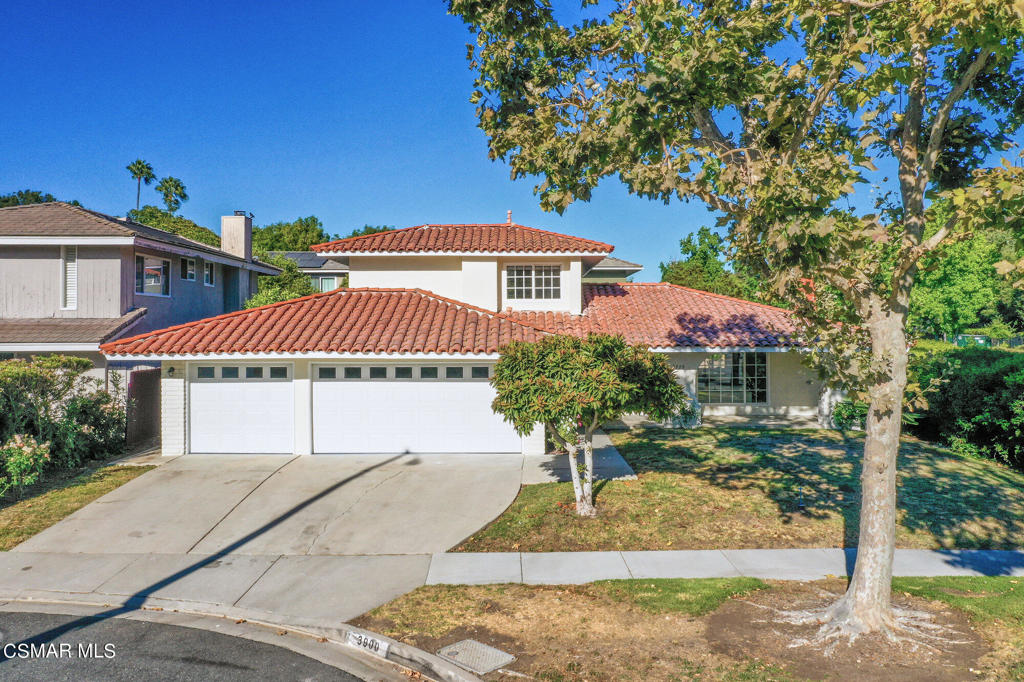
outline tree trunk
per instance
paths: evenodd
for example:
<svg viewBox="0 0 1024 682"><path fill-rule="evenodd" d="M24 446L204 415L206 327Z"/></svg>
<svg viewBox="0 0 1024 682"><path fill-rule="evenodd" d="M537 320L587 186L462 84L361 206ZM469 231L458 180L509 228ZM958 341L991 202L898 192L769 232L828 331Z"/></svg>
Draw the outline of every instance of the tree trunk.
<svg viewBox="0 0 1024 682"><path fill-rule="evenodd" d="M907 366L907 350L903 314L889 313L870 325L875 366L885 367L870 386L862 476L862 495L857 559L851 580L844 596L831 607L828 614L830 624L854 635L891 629L894 624L891 600L892 565L894 557L896 509L896 473Z"/></svg>
<svg viewBox="0 0 1024 682"><path fill-rule="evenodd" d="M587 476L586 483L582 480L578 458L580 447L578 438L571 442L562 438L555 424L547 424L556 441L566 448L571 479L573 487L577 514L583 516L594 516L596 512L593 505L592 484L592 475ZM589 455L585 453L585 457L592 461L592 450Z"/></svg>
<svg viewBox="0 0 1024 682"><path fill-rule="evenodd" d="M141 179L137 179L137 201L136 210L140 209L139 208L141 192Z"/></svg>
<svg viewBox="0 0 1024 682"><path fill-rule="evenodd" d="M596 507L594 503L593 485L594 473L593 448L592 432L588 429L584 435L583 440L584 462L582 488L583 487L582 505L580 500L577 501L577 510L581 515L592 516L596 516Z"/></svg>

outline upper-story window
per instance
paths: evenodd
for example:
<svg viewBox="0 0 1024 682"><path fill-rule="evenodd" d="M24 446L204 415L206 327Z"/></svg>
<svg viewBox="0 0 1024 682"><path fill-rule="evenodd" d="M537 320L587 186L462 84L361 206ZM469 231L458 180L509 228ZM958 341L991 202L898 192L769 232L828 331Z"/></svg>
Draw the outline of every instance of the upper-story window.
<svg viewBox="0 0 1024 682"><path fill-rule="evenodd" d="M135 289L136 293L148 295L169 296L169 284L170 264L169 260L151 256L136 255L136 274Z"/></svg>
<svg viewBox="0 0 1024 682"><path fill-rule="evenodd" d="M203 268L203 279L205 286L215 286L215 264L210 262L205 262Z"/></svg>
<svg viewBox="0 0 1024 682"><path fill-rule="evenodd" d="M180 277L185 280L192 281L196 281L196 264L195 259L189 258L180 258Z"/></svg>
<svg viewBox="0 0 1024 682"><path fill-rule="evenodd" d="M517 299L561 299L560 282L561 269L559 265L509 265L506 269L506 298L510 300Z"/></svg>

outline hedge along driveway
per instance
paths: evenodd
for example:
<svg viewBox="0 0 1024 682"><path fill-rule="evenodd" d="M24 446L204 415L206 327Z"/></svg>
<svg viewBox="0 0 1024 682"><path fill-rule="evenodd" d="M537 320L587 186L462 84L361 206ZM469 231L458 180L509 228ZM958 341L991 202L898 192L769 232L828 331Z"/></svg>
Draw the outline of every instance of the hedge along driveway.
<svg viewBox="0 0 1024 682"><path fill-rule="evenodd" d="M461 551L550 551L821 547L857 546L862 435L820 430L717 428L682 430L639 430L609 433L615 445L638 474L637 481L611 481L598 484L598 518L581 520L571 511L572 487L562 483L525 486L507 512L456 548ZM902 442L899 463L897 546L909 548L977 548L1010 549L1024 546L1024 474L985 459L958 456L946 448L909 438Z"/></svg>

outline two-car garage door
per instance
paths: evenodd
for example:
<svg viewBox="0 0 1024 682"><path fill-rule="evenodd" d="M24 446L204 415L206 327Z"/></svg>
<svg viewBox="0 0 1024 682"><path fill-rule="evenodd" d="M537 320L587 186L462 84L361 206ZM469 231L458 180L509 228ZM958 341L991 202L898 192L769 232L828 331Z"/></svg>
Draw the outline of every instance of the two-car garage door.
<svg viewBox="0 0 1024 682"><path fill-rule="evenodd" d="M521 452L522 442L515 430L490 409L495 394L488 382L490 367L465 365L359 365L325 364L311 367L310 415L296 409L291 366L193 367L190 379L190 451L196 453L293 453L296 429L312 429L313 454L378 453L480 453Z"/></svg>

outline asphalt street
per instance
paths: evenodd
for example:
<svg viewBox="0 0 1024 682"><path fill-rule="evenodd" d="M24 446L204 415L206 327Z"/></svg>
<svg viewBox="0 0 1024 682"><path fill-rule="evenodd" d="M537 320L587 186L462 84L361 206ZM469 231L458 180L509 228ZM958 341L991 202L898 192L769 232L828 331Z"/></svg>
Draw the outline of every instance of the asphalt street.
<svg viewBox="0 0 1024 682"><path fill-rule="evenodd" d="M348 673L280 647L193 628L115 618L94 619L66 632L60 629L71 623L90 620L66 615L0 612L0 680L38 681L134 680L230 681L275 680L359 680ZM36 650L27 647L35 643Z"/></svg>

